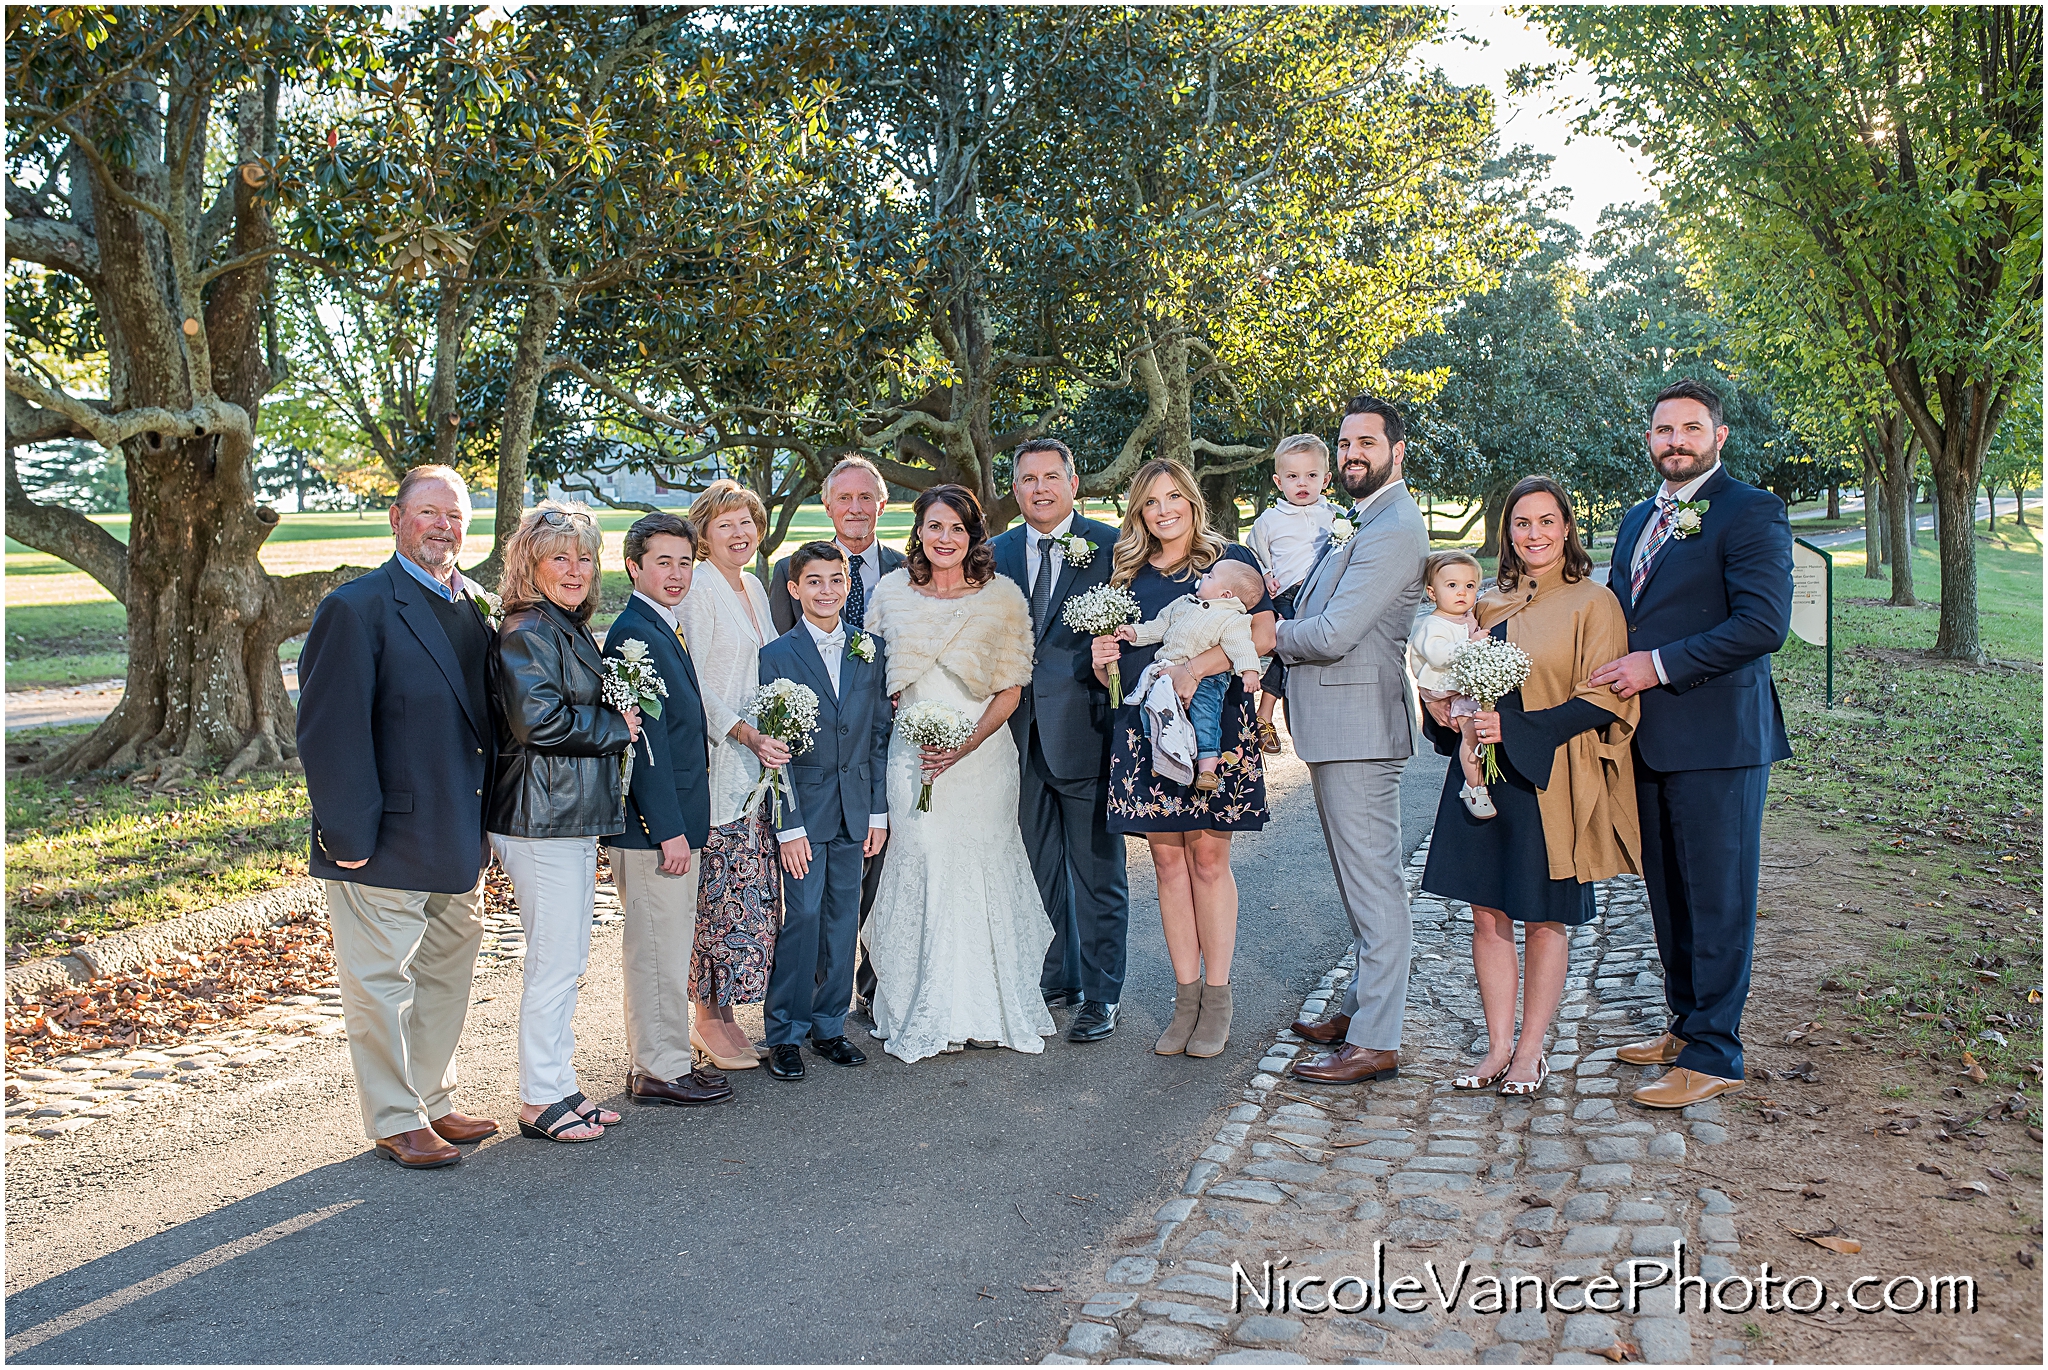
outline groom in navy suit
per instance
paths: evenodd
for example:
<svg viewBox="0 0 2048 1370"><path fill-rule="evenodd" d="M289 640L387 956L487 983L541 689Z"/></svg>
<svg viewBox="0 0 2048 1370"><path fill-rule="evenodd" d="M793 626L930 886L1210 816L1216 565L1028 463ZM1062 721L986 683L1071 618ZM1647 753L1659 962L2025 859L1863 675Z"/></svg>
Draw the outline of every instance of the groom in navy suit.
<svg viewBox="0 0 2048 1370"><path fill-rule="evenodd" d="M1107 1038L1115 1027L1125 969L1128 910L1124 839L1107 831L1106 814L1110 715L1106 690L1095 680L1089 640L1061 621L1061 607L1070 596L1108 582L1118 530L1076 513L1079 479L1070 450L1056 439L1040 438L1022 442L1013 454L1013 491L1025 522L991 541L998 571L1018 584L1030 605L1035 637L1034 673L1009 721L1022 770L1019 816L1027 852L1054 934L1042 969L1041 988L1048 1007L1080 1005L1067 1033L1069 1041L1090 1042Z"/></svg>
<svg viewBox="0 0 2048 1370"><path fill-rule="evenodd" d="M789 561L789 584L802 615L789 632L760 649L760 683L786 678L811 687L819 700L817 735L786 767L790 788L777 833L786 880L785 919L778 935L764 1009L770 1075L779 1080L800 1080L805 1074L799 1046L808 1034L813 1051L836 1064L857 1067L867 1058L843 1033L854 984L854 962L864 858L879 854L888 836L886 761L893 711L886 690L886 663L879 637L849 624L840 613L849 593L846 552L830 542L808 542Z"/></svg>
<svg viewBox="0 0 2048 1370"><path fill-rule="evenodd" d="M1718 392L1687 379L1665 388L1651 404L1648 446L1664 489L1629 511L1620 522L1609 581L1627 617L1631 652L1593 672L1591 682L1641 701L1633 758L1646 882L1665 981L1671 1028L1658 1040L1622 1047L1617 1055L1628 1063L1673 1067L1632 1096L1646 1106L1678 1109L1740 1087L1744 1073L1739 1026L1748 991L1756 917L1761 827L1770 765L1791 755L1769 659L1788 635L1792 592L1790 529L1784 505L1774 494L1732 479L1719 461L1728 433Z"/></svg>

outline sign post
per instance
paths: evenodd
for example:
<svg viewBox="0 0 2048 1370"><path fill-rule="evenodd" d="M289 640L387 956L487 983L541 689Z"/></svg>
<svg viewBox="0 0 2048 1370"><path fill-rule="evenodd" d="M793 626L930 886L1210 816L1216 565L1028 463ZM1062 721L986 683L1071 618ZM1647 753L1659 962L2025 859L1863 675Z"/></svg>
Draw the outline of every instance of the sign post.
<svg viewBox="0 0 2048 1370"><path fill-rule="evenodd" d="M1833 707L1834 660L1832 634L1832 558L1826 550L1804 539L1794 539L1791 629L1801 639L1824 648L1826 655L1826 701L1828 709Z"/></svg>

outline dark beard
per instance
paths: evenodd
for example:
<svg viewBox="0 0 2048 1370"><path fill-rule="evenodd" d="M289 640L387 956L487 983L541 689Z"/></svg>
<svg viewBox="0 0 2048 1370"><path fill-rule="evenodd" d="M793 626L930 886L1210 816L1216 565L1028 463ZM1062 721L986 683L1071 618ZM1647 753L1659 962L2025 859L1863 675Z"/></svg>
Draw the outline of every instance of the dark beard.
<svg viewBox="0 0 2048 1370"><path fill-rule="evenodd" d="M1692 468L1680 475L1665 475L1661 461L1653 461L1653 466L1664 479L1682 484L1699 476L1710 470L1719 457L1718 448L1703 455L1688 449L1674 449L1665 454L1664 461L1683 456Z"/></svg>
<svg viewBox="0 0 2048 1370"><path fill-rule="evenodd" d="M1361 483L1354 485L1347 475L1342 478L1343 488L1354 504L1362 502L1388 483L1392 476L1392 461L1382 467L1374 468L1368 462L1367 473Z"/></svg>

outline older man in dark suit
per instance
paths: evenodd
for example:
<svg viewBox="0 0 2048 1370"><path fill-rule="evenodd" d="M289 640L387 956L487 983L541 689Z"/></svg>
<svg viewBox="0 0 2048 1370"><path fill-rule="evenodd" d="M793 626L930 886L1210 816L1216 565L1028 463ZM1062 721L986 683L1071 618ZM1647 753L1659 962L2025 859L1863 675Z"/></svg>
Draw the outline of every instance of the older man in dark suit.
<svg viewBox="0 0 2048 1370"><path fill-rule="evenodd" d="M605 840L624 918L622 960L629 1096L638 1104L689 1106L727 1102L734 1094L725 1075L708 1067L693 1068L689 990L699 875L697 859L710 830L707 727L698 680L675 611L689 590L695 563L695 537L688 522L672 514L655 512L634 522L624 540L624 561L634 591L606 634L605 655L620 658L628 641L640 641L666 689L660 717L644 720L642 750L630 775L625 832Z"/></svg>
<svg viewBox="0 0 2048 1370"><path fill-rule="evenodd" d="M904 554L878 541L879 521L887 506L887 486L879 469L865 457L849 456L839 461L825 477L820 498L834 529L833 541L848 557L847 600L840 614L853 629L865 626L865 609L882 577L904 565ZM774 564L767 587L772 617L779 635L788 633L803 615L791 595L789 556ZM886 857L884 850L865 862L858 919L862 927L869 917ZM856 1000L863 1010L872 1001L876 979L863 947L854 980Z"/></svg>
<svg viewBox="0 0 2048 1370"><path fill-rule="evenodd" d="M482 871L488 860L483 811L495 749L487 671L495 633L483 592L455 567L471 511L466 486L454 469L430 465L407 472L390 513L397 553L387 564L331 592L318 607L301 657L297 739L312 811L309 871L326 886L350 1051L367 1133L379 1152L406 1168L433 1168L459 1160L454 1142L478 1142L498 1125L453 1110L454 1052L463 1027L482 929Z"/></svg>
<svg viewBox="0 0 2048 1370"><path fill-rule="evenodd" d="M1749 986L1757 903L1761 829L1770 765L1791 755L1769 660L1789 632L1792 540L1784 505L1774 494L1732 479L1719 460L1727 435L1720 397L1711 387L1687 379L1664 389L1652 403L1647 441L1664 489L1623 515L1609 579L1627 617L1631 652L1595 671L1591 681L1641 702L1633 746L1645 873L1672 1026L1661 1038L1620 1048L1624 1062L1673 1068L1632 1096L1644 1106L1678 1109L1740 1087L1744 1072L1739 1026Z"/></svg>
<svg viewBox="0 0 2048 1370"><path fill-rule="evenodd" d="M1068 1030L1069 1041L1090 1042L1107 1038L1115 1029L1126 964L1128 905L1124 839L1106 828L1109 711L1106 691L1094 678L1090 640L1064 624L1060 608L1070 596L1108 581L1118 530L1078 514L1079 479L1071 451L1055 438L1027 439L1013 453L1013 490L1025 523L992 540L997 569L1023 589L1031 610L1037 648L1033 676L1009 721L1021 763L1020 822L1030 862L1054 932L1042 969L1041 986L1048 1007L1080 1005Z"/></svg>

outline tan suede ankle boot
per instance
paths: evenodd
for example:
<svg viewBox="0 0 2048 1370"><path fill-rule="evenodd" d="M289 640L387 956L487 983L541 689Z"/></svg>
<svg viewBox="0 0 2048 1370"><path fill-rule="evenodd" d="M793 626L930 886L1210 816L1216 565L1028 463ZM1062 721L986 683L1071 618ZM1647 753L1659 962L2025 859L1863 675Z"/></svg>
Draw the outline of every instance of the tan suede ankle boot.
<svg viewBox="0 0 2048 1370"><path fill-rule="evenodd" d="M1155 1047L1155 1053L1167 1056L1181 1054L1186 1050L1190 1036L1195 1029L1200 999L1201 983L1199 979L1194 982L1176 985L1173 1016Z"/></svg>
<svg viewBox="0 0 2048 1370"><path fill-rule="evenodd" d="M1195 1028L1184 1049L1188 1056L1200 1058L1214 1057L1222 1052L1227 1042L1234 1010L1231 985L1209 985L1205 983L1201 986L1199 1013Z"/></svg>

